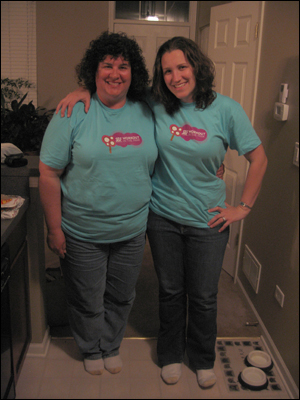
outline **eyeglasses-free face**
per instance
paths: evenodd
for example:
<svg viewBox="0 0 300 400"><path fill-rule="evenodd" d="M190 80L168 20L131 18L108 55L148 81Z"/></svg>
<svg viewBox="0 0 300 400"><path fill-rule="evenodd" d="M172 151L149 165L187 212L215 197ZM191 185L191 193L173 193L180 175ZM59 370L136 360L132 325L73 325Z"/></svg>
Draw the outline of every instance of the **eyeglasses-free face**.
<svg viewBox="0 0 300 400"><path fill-rule="evenodd" d="M167 52L162 56L161 63L164 79L165 83L168 88L176 97L184 102L189 103L193 102L193 94L196 84L196 82L194 74L194 70L186 58L184 54L181 50L174 50L170 52Z"/></svg>
<svg viewBox="0 0 300 400"><path fill-rule="evenodd" d="M126 102L126 98L131 82L131 67L129 61L124 60L122 56L115 58L111 55L107 55L104 60L99 63L98 69L96 75L96 81L97 93L103 104L110 108L120 108L124 106Z"/></svg>

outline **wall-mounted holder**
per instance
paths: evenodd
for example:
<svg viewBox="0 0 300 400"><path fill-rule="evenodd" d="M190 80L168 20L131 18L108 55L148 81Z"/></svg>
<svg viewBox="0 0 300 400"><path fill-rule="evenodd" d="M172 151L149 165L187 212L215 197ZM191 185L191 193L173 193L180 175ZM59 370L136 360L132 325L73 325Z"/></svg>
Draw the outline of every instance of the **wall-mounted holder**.
<svg viewBox="0 0 300 400"><path fill-rule="evenodd" d="M288 117L289 105L277 102L275 103L274 112L274 118L279 121L286 121Z"/></svg>

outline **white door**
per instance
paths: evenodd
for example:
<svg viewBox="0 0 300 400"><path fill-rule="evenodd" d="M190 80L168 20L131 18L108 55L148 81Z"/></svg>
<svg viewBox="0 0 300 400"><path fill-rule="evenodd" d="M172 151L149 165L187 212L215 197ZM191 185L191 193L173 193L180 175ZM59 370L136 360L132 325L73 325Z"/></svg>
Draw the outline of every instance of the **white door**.
<svg viewBox="0 0 300 400"><path fill-rule="evenodd" d="M232 98L241 104L253 125L254 121L254 110L258 77L261 40L262 25L263 19L264 2L256 1L238 1L211 8L210 30L209 37L208 56L213 60L216 70L216 91ZM239 157L236 151L228 150L225 159L226 172L224 178L226 185L226 202L236 207L240 201L248 168L248 163L244 157ZM236 222L231 225L231 230L223 265L224 269L232 276L236 278L242 232L243 222Z"/></svg>
<svg viewBox="0 0 300 400"><path fill-rule="evenodd" d="M180 22L154 21L150 22L145 20L131 19L115 19L115 1L109 1L109 30L113 32L118 32L122 31L130 35L135 37L142 50L151 79L152 77L153 67L157 51L162 43L175 36L183 36L195 40L197 7L197 2L193 1L189 2L189 22Z"/></svg>
<svg viewBox="0 0 300 400"><path fill-rule="evenodd" d="M175 36L182 36L190 38L190 26L175 26L173 25L169 26L152 23L134 23L130 22L128 23L114 23L114 32L119 32L121 31L127 33L128 36L134 36L137 42L140 46L143 52L148 70L151 77L152 78L153 67L157 51L161 44L162 44L169 39Z"/></svg>

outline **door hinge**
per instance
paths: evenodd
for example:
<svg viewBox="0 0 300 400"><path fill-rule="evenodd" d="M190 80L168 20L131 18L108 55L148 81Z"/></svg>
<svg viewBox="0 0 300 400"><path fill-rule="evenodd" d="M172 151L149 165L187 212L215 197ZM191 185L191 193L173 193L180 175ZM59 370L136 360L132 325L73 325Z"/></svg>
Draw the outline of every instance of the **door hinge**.
<svg viewBox="0 0 300 400"><path fill-rule="evenodd" d="M260 23L256 23L255 30L255 39L257 39L258 38L259 24Z"/></svg>

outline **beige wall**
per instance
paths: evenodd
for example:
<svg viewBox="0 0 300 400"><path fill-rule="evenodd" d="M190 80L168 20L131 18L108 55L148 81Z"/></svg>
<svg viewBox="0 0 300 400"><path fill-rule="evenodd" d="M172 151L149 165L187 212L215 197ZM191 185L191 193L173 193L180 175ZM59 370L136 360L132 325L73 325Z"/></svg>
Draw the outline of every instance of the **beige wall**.
<svg viewBox="0 0 300 400"><path fill-rule="evenodd" d="M91 40L95 39L101 32L108 29L108 1L37 1L37 76L38 98L38 105L48 108L55 108L60 100L68 93L77 87L75 72L75 67L80 61Z"/></svg>
<svg viewBox="0 0 300 400"><path fill-rule="evenodd" d="M259 83L254 128L262 140L268 159L268 167L261 192L253 210L245 222L242 250L247 243L262 266L262 272L259 293L255 294L240 268L239 277L295 381L299 386L299 168L292 164L295 141L299 143L299 1L266 1ZM280 83L289 83L289 95L287 103L289 107L289 119L285 122L276 121L273 117L274 104L277 100ZM279 286L285 295L284 308L280 307L274 298L275 285Z"/></svg>

